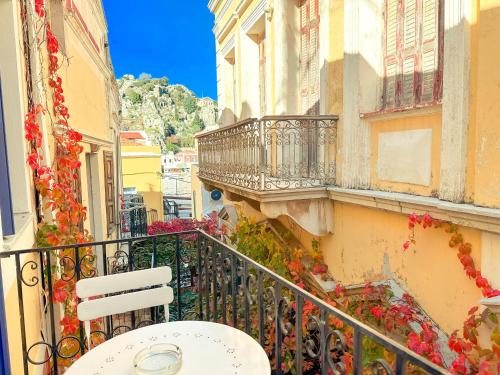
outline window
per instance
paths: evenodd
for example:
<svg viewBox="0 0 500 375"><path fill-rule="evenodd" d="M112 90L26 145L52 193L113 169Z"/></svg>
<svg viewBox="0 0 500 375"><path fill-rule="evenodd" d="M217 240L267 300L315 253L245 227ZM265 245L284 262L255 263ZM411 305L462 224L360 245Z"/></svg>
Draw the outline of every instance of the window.
<svg viewBox="0 0 500 375"><path fill-rule="evenodd" d="M0 87L0 176L7 176L7 177L5 182L0 183L0 212L2 228L2 235L12 235L15 233L14 226L14 221L11 194L8 163L7 154L7 145L5 131L5 126L3 114L2 96L1 85Z"/></svg>
<svg viewBox="0 0 500 375"><path fill-rule="evenodd" d="M385 0L384 75L383 109L410 108L419 105L437 102L442 98L442 69L441 52L442 42L440 0Z"/></svg>
<svg viewBox="0 0 500 375"><path fill-rule="evenodd" d="M116 223L115 212L116 208L115 199L114 170L113 153L109 151L104 151L104 162L105 184L106 213L107 219L108 235L112 233L113 227Z"/></svg>
<svg viewBox="0 0 500 375"><path fill-rule="evenodd" d="M319 43L319 0L301 0L300 5L300 96L302 113L307 114L315 115L319 114Z"/></svg>

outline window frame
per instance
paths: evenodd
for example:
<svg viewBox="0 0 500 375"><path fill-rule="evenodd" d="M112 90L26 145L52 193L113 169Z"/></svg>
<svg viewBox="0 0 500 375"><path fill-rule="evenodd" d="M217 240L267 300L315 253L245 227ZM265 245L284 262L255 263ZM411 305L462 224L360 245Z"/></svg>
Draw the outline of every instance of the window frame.
<svg viewBox="0 0 500 375"><path fill-rule="evenodd" d="M395 56L398 70L395 77L395 82L394 97L392 101L388 98L388 83L390 78L387 73L388 67L387 61L393 59L393 55L388 53L388 5L390 0L384 0L383 15L382 52L383 78L382 76L382 93L380 103L380 109L373 114L391 112L396 112L438 105L442 103L443 81L443 56L444 52L443 48L444 36L444 9L443 0L434 0L436 4L437 17L435 49L437 56L435 56L437 68L434 72L433 83L433 93L431 99L423 99L423 75L421 63L424 52L424 44L429 42L423 39L424 29L423 8L426 0L415 0L417 8L416 17L416 28L415 64L413 72L414 79L413 96L410 102L405 103L403 96L403 84L404 76L402 67L405 60L404 31L404 20L405 18L404 7L406 0L393 0L397 2L396 24L397 23ZM369 113L362 116L364 117L371 114Z"/></svg>

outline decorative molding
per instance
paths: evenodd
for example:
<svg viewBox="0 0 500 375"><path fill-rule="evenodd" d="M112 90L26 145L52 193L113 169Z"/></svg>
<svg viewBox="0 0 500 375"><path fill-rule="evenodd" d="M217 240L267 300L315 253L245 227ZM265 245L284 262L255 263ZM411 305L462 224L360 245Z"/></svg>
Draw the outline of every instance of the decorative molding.
<svg viewBox="0 0 500 375"><path fill-rule="evenodd" d="M274 10L273 0L268 0L266 10L265 8L266 17L268 21L271 21L273 16Z"/></svg>
<svg viewBox="0 0 500 375"><path fill-rule="evenodd" d="M252 1L253 0L240 0L236 8L236 13L237 13L241 16L243 12L248 6Z"/></svg>
<svg viewBox="0 0 500 375"><path fill-rule="evenodd" d="M500 296L496 296L498 297L494 297L481 299L480 303L490 309L490 311L500 317Z"/></svg>
<svg viewBox="0 0 500 375"><path fill-rule="evenodd" d="M226 43L221 49L220 52L223 57L226 57L229 52L234 48L235 48L235 35L233 35Z"/></svg>
<svg viewBox="0 0 500 375"><path fill-rule="evenodd" d="M247 33L255 24L261 17L265 15L267 0L261 0L261 1L254 9L250 14L243 22L241 25L241 28L244 33Z"/></svg>
<svg viewBox="0 0 500 375"><path fill-rule="evenodd" d="M220 12L217 16L215 22L217 25L222 18L223 18L231 4L232 4L233 0L227 0Z"/></svg>
<svg viewBox="0 0 500 375"><path fill-rule="evenodd" d="M216 39L219 44L228 33L230 28L231 28L235 25L238 18L238 17L237 13L233 13L233 14L227 21L222 28L218 32L219 28L217 26L217 28L218 33L216 35Z"/></svg>
<svg viewBox="0 0 500 375"><path fill-rule="evenodd" d="M80 133L83 136L82 141L89 144L93 144L103 146L113 146L114 142L110 140L96 137L92 136L81 131L77 129Z"/></svg>
<svg viewBox="0 0 500 375"><path fill-rule="evenodd" d="M220 2L222 0L210 0L208 4L208 6L209 10L213 13L215 9Z"/></svg>
<svg viewBox="0 0 500 375"><path fill-rule="evenodd" d="M84 32L88 37L92 45L96 50L99 55L101 51L99 46L96 41L95 38L88 27L87 24L84 19L79 10L79 9L73 1L74 0L66 0L66 6L68 10L69 11L74 15L80 26Z"/></svg>
<svg viewBox="0 0 500 375"><path fill-rule="evenodd" d="M346 189L331 186L328 190L330 198L336 201L395 212L406 215L413 213L421 214L428 213L437 219L448 221L463 226L494 233L500 233L500 209L475 206L470 204L465 204L453 203L436 198L408 194L368 190Z"/></svg>
<svg viewBox="0 0 500 375"><path fill-rule="evenodd" d="M443 73L442 124L440 188L439 195L441 199L457 202L463 201L465 195L467 152L467 141L469 118L470 72L470 20L471 16L470 1L466 0L444 0L444 39L443 58L444 64Z"/></svg>

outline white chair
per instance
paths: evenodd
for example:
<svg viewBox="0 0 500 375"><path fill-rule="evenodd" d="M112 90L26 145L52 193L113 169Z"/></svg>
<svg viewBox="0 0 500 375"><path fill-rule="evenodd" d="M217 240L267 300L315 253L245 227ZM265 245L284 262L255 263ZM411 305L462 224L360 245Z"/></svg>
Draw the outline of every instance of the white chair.
<svg viewBox="0 0 500 375"><path fill-rule="evenodd" d="M129 272L85 279L79 280L76 285L76 293L79 298L83 300L77 307L77 315L79 320L84 321L84 325L88 342L89 350L90 348L90 321L99 318L116 314L157 306L164 305L165 311L165 319L168 323L169 317L168 304L173 301L173 292L172 288L166 285L172 280L172 272L170 267L159 267L149 269ZM159 287L93 299L89 298L115 293L130 291L153 286L159 286Z"/></svg>

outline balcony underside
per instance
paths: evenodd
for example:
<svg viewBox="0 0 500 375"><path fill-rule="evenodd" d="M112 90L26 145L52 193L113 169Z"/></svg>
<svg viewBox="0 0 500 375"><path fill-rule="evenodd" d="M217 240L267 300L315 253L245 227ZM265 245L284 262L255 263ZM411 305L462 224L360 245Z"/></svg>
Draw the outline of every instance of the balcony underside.
<svg viewBox="0 0 500 375"><path fill-rule="evenodd" d="M277 218L280 216L287 216L293 219L302 228L315 236L323 236L333 233L333 201L329 199L327 188L323 187L303 189L260 191L254 191L247 189L243 189L213 181L208 180L201 178L204 183L206 189L210 191L216 188L223 191L225 198L230 201L234 201L238 202L244 200L251 203L252 206L258 205L259 211L269 218Z"/></svg>

